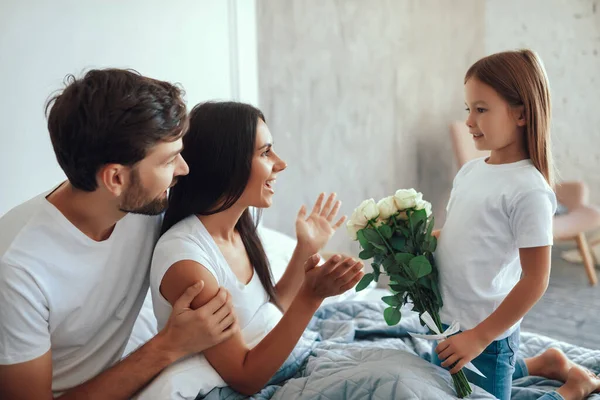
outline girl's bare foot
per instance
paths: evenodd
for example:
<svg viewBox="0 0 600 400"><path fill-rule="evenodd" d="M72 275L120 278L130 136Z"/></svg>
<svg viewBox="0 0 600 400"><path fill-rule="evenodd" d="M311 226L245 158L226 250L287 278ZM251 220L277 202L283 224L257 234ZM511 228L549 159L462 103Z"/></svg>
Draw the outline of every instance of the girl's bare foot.
<svg viewBox="0 0 600 400"><path fill-rule="evenodd" d="M565 400L582 400L592 393L600 390L600 378L592 372L584 368L577 365L574 365L570 370L565 384L556 391L563 396Z"/></svg>
<svg viewBox="0 0 600 400"><path fill-rule="evenodd" d="M528 371L530 376L539 376L559 381L566 382L570 370L575 364L570 361L562 351L556 348L549 348L540 355L530 358L524 360L527 366Z"/></svg>

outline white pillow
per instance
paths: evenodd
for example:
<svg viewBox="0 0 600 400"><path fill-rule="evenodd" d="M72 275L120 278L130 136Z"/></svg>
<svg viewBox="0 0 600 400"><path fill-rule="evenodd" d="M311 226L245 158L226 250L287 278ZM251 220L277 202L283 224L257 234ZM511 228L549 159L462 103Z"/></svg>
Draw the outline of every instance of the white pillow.
<svg viewBox="0 0 600 400"><path fill-rule="evenodd" d="M297 243L296 239L280 232L260 225L258 228L258 233L263 245L266 254L269 261L275 282L279 281L285 272Z"/></svg>

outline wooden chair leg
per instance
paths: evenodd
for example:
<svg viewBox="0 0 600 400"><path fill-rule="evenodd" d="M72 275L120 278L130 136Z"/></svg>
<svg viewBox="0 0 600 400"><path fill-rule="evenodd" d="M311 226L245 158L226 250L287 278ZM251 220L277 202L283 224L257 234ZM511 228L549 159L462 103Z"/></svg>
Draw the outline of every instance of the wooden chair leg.
<svg viewBox="0 0 600 400"><path fill-rule="evenodd" d="M595 269L594 261L588 244L584 233L579 233L575 239L583 261L590 284L593 286L597 284L597 277Z"/></svg>

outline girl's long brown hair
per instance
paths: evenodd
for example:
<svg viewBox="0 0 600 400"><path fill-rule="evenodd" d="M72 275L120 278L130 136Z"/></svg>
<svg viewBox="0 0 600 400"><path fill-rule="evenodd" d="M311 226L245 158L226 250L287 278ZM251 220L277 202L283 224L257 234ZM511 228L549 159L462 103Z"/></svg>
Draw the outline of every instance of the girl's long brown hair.
<svg viewBox="0 0 600 400"><path fill-rule="evenodd" d="M536 53L527 49L523 50L500 52L481 59L471 66L465 76L464 83L473 77L490 86L506 101L513 107L522 106L526 122L525 128L527 151L534 165L542 174L550 186L554 188L554 170L551 149L550 131L551 111L551 102L548 78L542 62Z"/></svg>

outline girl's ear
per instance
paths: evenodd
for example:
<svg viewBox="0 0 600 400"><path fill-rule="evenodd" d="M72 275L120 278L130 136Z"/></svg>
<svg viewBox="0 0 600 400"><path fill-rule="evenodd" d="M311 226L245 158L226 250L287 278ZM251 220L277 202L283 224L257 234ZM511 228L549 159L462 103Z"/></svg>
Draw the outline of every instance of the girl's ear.
<svg viewBox="0 0 600 400"><path fill-rule="evenodd" d="M515 107L513 109L513 116L517 125L517 126L522 127L527 125L527 121L525 115L524 107L522 104L521 106Z"/></svg>

